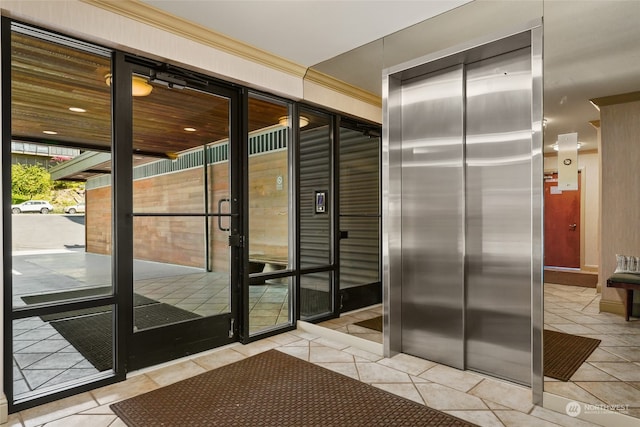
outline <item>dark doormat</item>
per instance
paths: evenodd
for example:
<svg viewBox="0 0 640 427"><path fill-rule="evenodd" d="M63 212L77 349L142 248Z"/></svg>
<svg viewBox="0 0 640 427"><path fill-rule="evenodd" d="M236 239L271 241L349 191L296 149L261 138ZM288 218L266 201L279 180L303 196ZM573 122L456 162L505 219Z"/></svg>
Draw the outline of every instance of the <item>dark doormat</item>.
<svg viewBox="0 0 640 427"><path fill-rule="evenodd" d="M543 330L543 345L544 353L543 357L544 371L544 376L553 378L564 381L568 381L571 377L597 347L600 344L601 340L558 332L549 330Z"/></svg>
<svg viewBox="0 0 640 427"><path fill-rule="evenodd" d="M135 397L110 405L111 409L130 427L235 426L296 426L368 426L474 426L468 422L299 359L276 350L266 352Z"/></svg>
<svg viewBox="0 0 640 427"><path fill-rule="evenodd" d="M64 319L51 322L50 324L99 371L111 369L113 365L113 344L112 340L113 318L111 310L100 313ZM202 317L194 313L167 304L155 302L154 304L148 304L134 307L134 324L137 330L144 329Z"/></svg>
<svg viewBox="0 0 640 427"><path fill-rule="evenodd" d="M106 295L110 295L112 291L112 287L97 287L91 288L35 295L23 296L21 298L25 303L29 305L50 302L92 297ZM97 313L102 313L110 310L110 306L95 307L41 316L42 321L52 321L67 318ZM133 302L135 306L139 306L158 303L157 301L141 295L134 293Z"/></svg>
<svg viewBox="0 0 640 427"><path fill-rule="evenodd" d="M353 324L359 326L366 328L381 332L383 331L382 318L383 320L382 316L378 316L373 318L358 322L357 322Z"/></svg>

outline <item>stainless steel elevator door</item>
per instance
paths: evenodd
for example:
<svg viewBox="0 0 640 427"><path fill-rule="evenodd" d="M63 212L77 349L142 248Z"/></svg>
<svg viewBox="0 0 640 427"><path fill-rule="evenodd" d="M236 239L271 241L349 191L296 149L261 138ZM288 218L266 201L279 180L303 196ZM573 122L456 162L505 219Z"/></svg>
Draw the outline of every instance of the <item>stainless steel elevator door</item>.
<svg viewBox="0 0 640 427"><path fill-rule="evenodd" d="M402 211L401 215L402 263L402 337L402 352L462 369L464 368L463 331L464 264L463 259L464 194L463 181L463 94L464 86L462 65L402 82L402 103Z"/></svg>
<svg viewBox="0 0 640 427"><path fill-rule="evenodd" d="M525 384L531 384L531 261L532 257L531 130L531 102L532 96L531 51L527 48L467 65L466 135L466 210L467 222L466 245L467 274L466 293L466 368Z"/></svg>

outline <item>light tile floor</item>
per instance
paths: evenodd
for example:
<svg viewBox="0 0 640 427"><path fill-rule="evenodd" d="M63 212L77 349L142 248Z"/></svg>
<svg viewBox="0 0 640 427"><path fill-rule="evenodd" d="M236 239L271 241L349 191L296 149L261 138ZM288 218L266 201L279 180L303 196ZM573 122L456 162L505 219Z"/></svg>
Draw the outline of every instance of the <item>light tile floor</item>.
<svg viewBox="0 0 640 427"><path fill-rule="evenodd" d="M109 404L137 395L274 348L294 356L417 402L446 412L482 426L589 426L590 424L535 406L531 404L531 392L525 388L473 373L459 371L428 361L402 354L389 358L307 332L297 330L258 341L244 346L235 345L201 354L133 374L125 381L11 415L8 426L35 427L39 426L56 427L90 426L95 427L121 427L125 425L109 410Z"/></svg>
<svg viewBox="0 0 640 427"><path fill-rule="evenodd" d="M545 391L571 399L593 404L628 405L628 415L640 418L640 320L632 317L628 323L622 316L599 311L600 296L595 289L553 284L545 284L545 328L562 332L599 339L601 343L586 361L571 378L569 382L564 382L545 377Z"/></svg>

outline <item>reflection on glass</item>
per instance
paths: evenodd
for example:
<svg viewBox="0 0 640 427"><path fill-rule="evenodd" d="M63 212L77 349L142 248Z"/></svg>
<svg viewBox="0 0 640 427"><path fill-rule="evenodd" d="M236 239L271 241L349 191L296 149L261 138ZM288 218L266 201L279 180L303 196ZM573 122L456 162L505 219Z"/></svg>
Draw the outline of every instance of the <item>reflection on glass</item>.
<svg viewBox="0 0 640 427"><path fill-rule="evenodd" d="M82 381L97 376L102 372L112 370L113 362L112 340L114 319L112 306L102 306L89 309L58 313L45 316L20 319L13 322L13 390L15 398L25 398L34 392L45 392L72 386L74 382Z"/></svg>
<svg viewBox="0 0 640 427"><path fill-rule="evenodd" d="M133 166L134 332L142 330L231 312L229 240L230 223L229 128L229 113L230 101L226 98L188 89L177 91L155 83L147 95L133 98L134 144Z"/></svg>
<svg viewBox="0 0 640 427"><path fill-rule="evenodd" d="M291 323L290 311L291 297L291 289L293 278L289 277L275 279L268 279L260 284L249 286L249 311L250 334L275 328L275 327L287 325Z"/></svg>
<svg viewBox="0 0 640 427"><path fill-rule="evenodd" d="M300 129L299 153L300 163L299 167L300 185L300 252L301 268L307 268L330 265L331 259L331 208L330 204L325 205L323 213L316 203L316 196L320 191L325 193L327 202L331 200L331 195L329 191L331 187L331 129L328 116L317 114L302 109L301 114L310 119L309 125Z"/></svg>
<svg viewBox="0 0 640 427"><path fill-rule="evenodd" d="M290 143L289 104L253 94L249 98L248 180L249 184L249 273L254 274L275 272L289 268L290 253L289 240L291 227L289 213L290 198L289 157ZM292 277L274 279L263 278L249 287L249 328L251 334L283 325L290 324L290 302Z"/></svg>
<svg viewBox="0 0 640 427"><path fill-rule="evenodd" d="M340 132L340 230L348 235L340 240L340 289L379 282L380 232L380 181L379 177L380 163L379 150L381 138L343 127Z"/></svg>

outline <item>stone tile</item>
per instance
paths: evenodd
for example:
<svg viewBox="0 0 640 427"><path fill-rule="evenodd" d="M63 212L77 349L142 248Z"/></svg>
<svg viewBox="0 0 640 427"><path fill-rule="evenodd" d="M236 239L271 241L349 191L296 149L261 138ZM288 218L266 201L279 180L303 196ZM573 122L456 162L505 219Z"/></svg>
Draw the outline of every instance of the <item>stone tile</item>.
<svg viewBox="0 0 640 427"><path fill-rule="evenodd" d="M206 369L192 361L185 361L180 363L171 365L166 367L147 372L146 375L152 379L156 383L161 386L165 386L197 375L206 372Z"/></svg>
<svg viewBox="0 0 640 427"><path fill-rule="evenodd" d="M83 393L78 395L66 398L19 412L25 427L33 427L64 418L89 409L99 405L93 398L90 393Z"/></svg>
<svg viewBox="0 0 640 427"><path fill-rule="evenodd" d="M366 383L412 383L412 382L408 374L376 363L356 363L360 379L362 381Z"/></svg>
<svg viewBox="0 0 640 427"><path fill-rule="evenodd" d="M628 384L621 382L578 382L576 384L601 400L610 405L628 405L632 407L640 407L640 393L638 393L638 389Z"/></svg>
<svg viewBox="0 0 640 427"><path fill-rule="evenodd" d="M585 360L588 362L598 362L602 361L615 362L623 362L626 360L608 351L609 347L606 347L606 349L596 348L592 354Z"/></svg>
<svg viewBox="0 0 640 427"><path fill-rule="evenodd" d="M484 410L488 409L481 399L466 393L438 384L429 383L427 384L416 384L415 387L421 395L426 405L434 409L443 410Z"/></svg>
<svg viewBox="0 0 640 427"><path fill-rule="evenodd" d="M116 418L116 420L108 427L128 427L120 418Z"/></svg>
<svg viewBox="0 0 640 427"><path fill-rule="evenodd" d="M640 347L624 346L625 347L607 346L604 350L622 358L629 361L638 362L640 361Z"/></svg>
<svg viewBox="0 0 640 427"><path fill-rule="evenodd" d="M341 343L325 338L321 337L313 341L312 347L314 345L320 345L333 348L338 350L342 350L348 347L348 345L343 343Z"/></svg>
<svg viewBox="0 0 640 427"><path fill-rule="evenodd" d="M215 369L246 358L247 357L233 349L228 348L223 350L217 351L193 359L191 360L207 370Z"/></svg>
<svg viewBox="0 0 640 427"><path fill-rule="evenodd" d="M597 334L600 333L591 328L582 325L576 324L570 323L572 324L550 324L562 332L570 334L578 335L593 334Z"/></svg>
<svg viewBox="0 0 640 427"><path fill-rule="evenodd" d="M490 400L505 406L525 413L530 411L533 407L531 390L520 386L496 380L485 379L468 392L471 394L486 400Z"/></svg>
<svg viewBox="0 0 640 427"><path fill-rule="evenodd" d="M19 396L25 393L32 391L29 387L27 383L24 379L20 379L20 380L13 381L13 390L14 396Z"/></svg>
<svg viewBox="0 0 640 427"><path fill-rule="evenodd" d="M586 403L595 404L600 404L605 403L596 397L574 383L572 382L544 382L544 391L573 400Z"/></svg>
<svg viewBox="0 0 640 427"><path fill-rule="evenodd" d="M335 372L349 377L357 380L361 380L360 379L355 363L316 363L316 365L320 366Z"/></svg>
<svg viewBox="0 0 640 427"><path fill-rule="evenodd" d="M49 340L40 341L34 344L15 352L18 353L54 353L70 345L66 340L53 340L49 339Z"/></svg>
<svg viewBox="0 0 640 427"><path fill-rule="evenodd" d="M557 427L557 424L517 411L509 410L511 411L504 411L496 410L494 413L506 427Z"/></svg>
<svg viewBox="0 0 640 427"><path fill-rule="evenodd" d="M235 346L234 350L248 357L267 351L274 348L278 346L276 342L265 339L257 341L244 345Z"/></svg>
<svg viewBox="0 0 640 427"><path fill-rule="evenodd" d="M640 365L634 363L618 362L592 362L591 364L598 368L622 381L640 381ZM598 381L596 380L581 380L584 381Z"/></svg>
<svg viewBox="0 0 640 427"><path fill-rule="evenodd" d="M18 353L14 355L14 359L16 363L19 367L23 369L28 367L34 363L48 356L48 353Z"/></svg>
<svg viewBox="0 0 640 427"><path fill-rule="evenodd" d="M277 348L277 350L290 355L309 362L309 347L307 346L301 347L303 346L292 346L288 347L284 346L286 347L281 347Z"/></svg>
<svg viewBox="0 0 640 427"><path fill-rule="evenodd" d="M106 404L84 411L80 412L80 414L94 414L92 415L98 414L109 415L114 414L114 413L109 406L111 404Z"/></svg>
<svg viewBox="0 0 640 427"><path fill-rule="evenodd" d="M596 427L596 425L589 422L585 421L557 412L538 406L535 406L533 410L529 413L534 417L554 423L564 427Z"/></svg>
<svg viewBox="0 0 640 427"><path fill-rule="evenodd" d="M481 427L505 427L502 423L496 416L492 411L486 410L462 410L458 411L444 411L446 413L477 425Z"/></svg>
<svg viewBox="0 0 640 427"><path fill-rule="evenodd" d="M596 363L583 363L578 369L572 376L570 380L574 382L579 381L617 381L617 379L597 367L593 366Z"/></svg>
<svg viewBox="0 0 640 427"><path fill-rule="evenodd" d="M98 403L100 405L111 403L144 393L158 388L157 384L145 375L137 375L126 380L126 381L114 384L97 389L90 392Z"/></svg>
<svg viewBox="0 0 640 427"><path fill-rule="evenodd" d="M354 362L354 356L332 348L323 346L313 346L313 343L311 343L310 348L309 361L313 363L332 362Z"/></svg>
<svg viewBox="0 0 640 427"><path fill-rule="evenodd" d="M360 362L365 360L369 361L374 362L380 361L383 357L365 350L360 349L356 347L348 347L342 350L345 352L351 354L361 359Z"/></svg>
<svg viewBox="0 0 640 427"><path fill-rule="evenodd" d="M115 415L74 415L45 424L43 427L85 427L90 425L92 427L110 427L117 417Z"/></svg>
<svg viewBox="0 0 640 427"><path fill-rule="evenodd" d="M34 390L51 380L65 371L62 369L57 369L55 370L23 370L22 372L25 379L27 383L31 390Z"/></svg>
<svg viewBox="0 0 640 427"><path fill-rule="evenodd" d="M79 353L56 353L45 357L29 366L29 369L67 369L72 367L81 361L85 360L83 356Z"/></svg>
<svg viewBox="0 0 640 427"><path fill-rule="evenodd" d="M55 385L59 385L67 382L83 378L94 375L99 372L95 368L91 367L90 369L76 369L74 368L65 370L60 374L56 376L49 381L45 384L47 387Z"/></svg>
<svg viewBox="0 0 640 427"><path fill-rule="evenodd" d="M468 372L462 371L449 367L441 365L437 365L418 376L427 379L435 383L441 384L464 392L468 391L482 381L484 377Z"/></svg>
<svg viewBox="0 0 640 427"><path fill-rule="evenodd" d="M380 363L379 364L390 367L409 374L418 376L427 370L437 365L437 363L426 360L413 356L401 353L389 358L385 358L377 362Z"/></svg>
<svg viewBox="0 0 640 427"><path fill-rule="evenodd" d="M290 344L294 342L300 341L300 338L294 335L287 333L283 333L267 338L267 339L275 342L279 345L285 345Z"/></svg>
<svg viewBox="0 0 640 427"><path fill-rule="evenodd" d="M365 333L363 334L359 333L357 334L352 334L356 337L364 339L370 341L382 344L383 342L383 337L381 333Z"/></svg>
<svg viewBox="0 0 640 427"><path fill-rule="evenodd" d="M373 383L372 385L376 387L394 394L416 402L421 404L425 404L420 394L415 387L414 384L396 383Z"/></svg>

